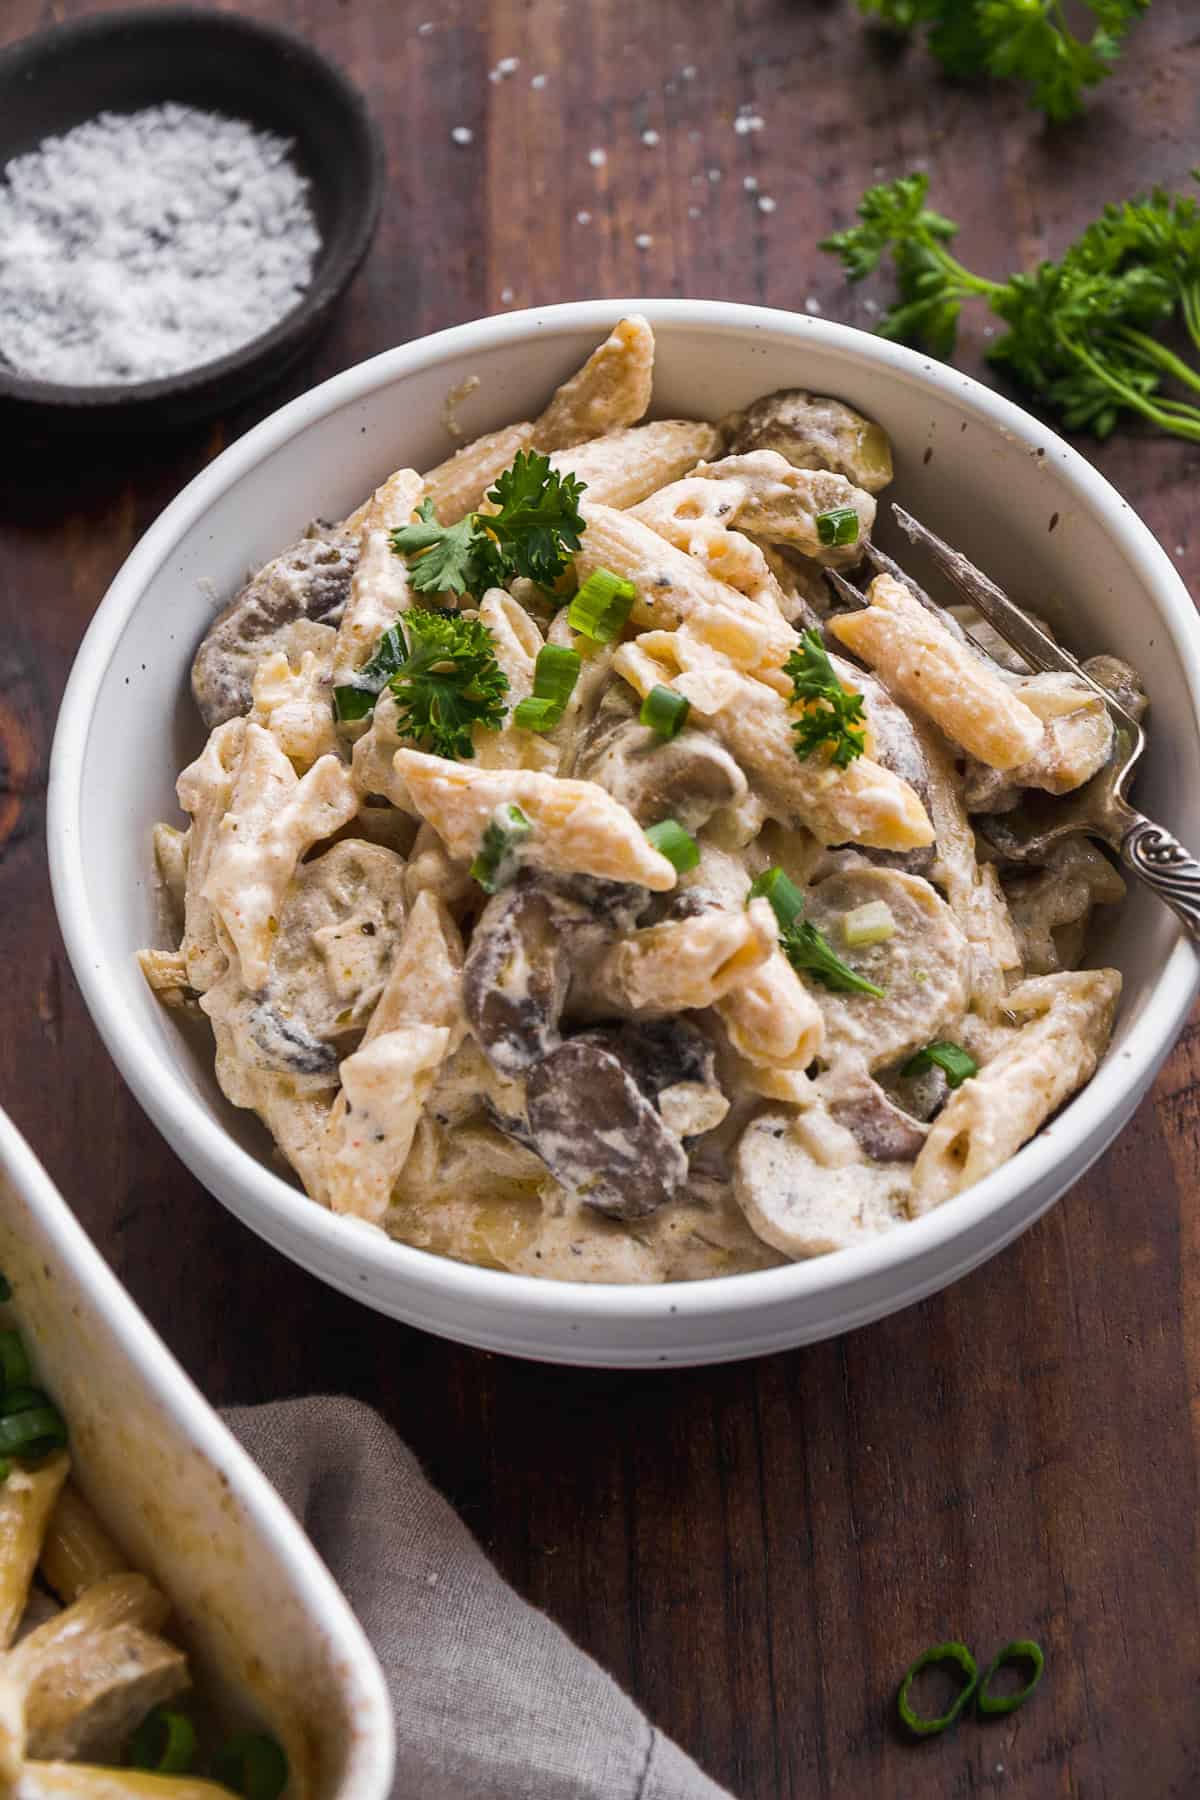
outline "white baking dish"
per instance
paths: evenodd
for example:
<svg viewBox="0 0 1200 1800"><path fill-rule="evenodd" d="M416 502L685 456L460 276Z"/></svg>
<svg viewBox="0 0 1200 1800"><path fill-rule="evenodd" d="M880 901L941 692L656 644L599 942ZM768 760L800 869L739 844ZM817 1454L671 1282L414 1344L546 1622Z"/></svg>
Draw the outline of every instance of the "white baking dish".
<svg viewBox="0 0 1200 1800"><path fill-rule="evenodd" d="M348 1607L290 1511L205 1402L104 1263L11 1122L0 1111L0 1266L14 1290L12 1304L39 1377L68 1419L73 1475L135 1567L152 1576L174 1602L173 1632L189 1652L198 1685L231 1720L252 1722L272 1732L286 1748L292 1773L287 1800L388 1800L394 1751L391 1709L380 1666Z"/></svg>
<svg viewBox="0 0 1200 1800"><path fill-rule="evenodd" d="M335 377L269 418L200 473L141 540L112 585L81 648L63 704L51 764L48 831L55 900L69 954L88 1006L127 1082L183 1160L245 1223L330 1284L385 1312L471 1344L558 1361L612 1365L687 1364L745 1356L825 1337L924 1297L986 1259L1017 1235L1077 1179L1128 1119L1185 1021L1197 988L1197 959L1163 906L1134 892L1097 956L1120 966L1126 985L1113 1046L1095 1079L1032 1144L966 1195L866 1246L784 1269L650 1289L543 1282L443 1260L319 1208L279 1174L265 1130L219 1094L206 1036L182 1031L150 994L134 959L138 946L160 942L150 844L153 821L176 818L174 777L203 741L187 685L191 656L221 597L317 516L338 517L397 465L431 466L449 449L442 418L445 396L471 376L481 383L458 413L470 433L535 415L551 391L630 309L647 313L657 331L656 413L714 417L782 385L836 394L879 420L894 443L897 497L1053 621L1081 652L1114 651L1140 668L1152 699L1150 749L1136 790L1144 809L1196 847L1200 836L1200 626L1173 565L1123 499L1079 454L1029 414L950 367L878 338L819 319L712 301L637 301L571 304L467 324L389 352Z"/></svg>

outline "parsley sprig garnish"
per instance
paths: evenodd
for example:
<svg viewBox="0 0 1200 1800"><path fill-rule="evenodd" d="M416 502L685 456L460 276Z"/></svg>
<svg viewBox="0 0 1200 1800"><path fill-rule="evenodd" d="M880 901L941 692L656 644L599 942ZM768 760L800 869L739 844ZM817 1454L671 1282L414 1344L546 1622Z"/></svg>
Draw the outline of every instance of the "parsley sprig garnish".
<svg viewBox="0 0 1200 1800"><path fill-rule="evenodd" d="M821 247L840 256L852 281L872 273L889 252L899 274L900 300L878 327L887 338L920 343L944 358L953 353L962 304L981 298L1008 328L987 353L1064 419L1066 427L1107 437L1124 413L1135 413L1165 432L1200 442L1200 406L1170 393L1168 382L1185 391L1200 392L1200 368L1165 344L1156 333L1178 322L1195 351L1200 351L1200 208L1195 199L1158 189L1119 205L1109 205L1058 260L1000 282L977 275L956 259L947 247L958 231L954 222L925 207L929 178L916 174L869 190L859 205L859 224L826 239Z"/></svg>
<svg viewBox="0 0 1200 1800"><path fill-rule="evenodd" d="M806 706L804 712L792 724L795 754L803 761L823 746L828 746L831 765L844 769L865 750L865 726L862 695L845 690L832 666L818 632L809 629L801 634L801 648L791 653L782 668L793 680L793 700Z"/></svg>
<svg viewBox="0 0 1200 1800"><path fill-rule="evenodd" d="M580 546L585 523L577 508L585 484L572 475L551 470L548 455L519 452L512 466L499 476L486 498L498 508L494 513L473 512L451 527L439 524L432 500L425 499L418 508L418 522L391 532L392 549L409 561L409 584L416 592L481 596L490 587L505 585L516 576L524 576L546 587L552 586Z"/></svg>
<svg viewBox="0 0 1200 1800"><path fill-rule="evenodd" d="M373 657L359 672L355 684L334 689L334 715L340 720L366 718L386 685L398 700L396 727L399 734L413 739L429 752L448 758L468 759L474 756L471 732L476 725L498 730L506 715L507 678L497 661L492 636L485 623L453 612L420 608L403 615L384 635Z"/></svg>
<svg viewBox="0 0 1200 1800"><path fill-rule="evenodd" d="M1028 82L1031 102L1057 122L1080 112L1085 92L1108 77L1129 27L1146 11L1151 0L1084 0L1095 22L1088 35L1077 35L1071 28L1062 0L857 0L861 11L906 33L927 26L927 47L950 75L962 78L986 76Z"/></svg>
<svg viewBox="0 0 1200 1800"><path fill-rule="evenodd" d="M881 999L885 991L861 975L839 957L819 929L803 917L805 906L804 896L779 865L762 872L751 885L746 901L762 896L768 900L776 916L779 945L795 970L806 972L823 985L835 991L864 993Z"/></svg>

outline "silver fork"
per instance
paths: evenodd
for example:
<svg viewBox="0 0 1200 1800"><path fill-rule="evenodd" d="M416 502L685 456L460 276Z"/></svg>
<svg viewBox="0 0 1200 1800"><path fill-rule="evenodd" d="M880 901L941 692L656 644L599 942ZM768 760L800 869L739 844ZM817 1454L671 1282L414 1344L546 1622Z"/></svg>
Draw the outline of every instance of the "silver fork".
<svg viewBox="0 0 1200 1800"><path fill-rule="evenodd" d="M1007 643L1034 669L1070 673L1091 689L1105 705L1115 726L1114 750L1107 765L1074 793L1058 798L1028 792L1018 820L1004 814L988 815L975 820L982 834L1004 859L1038 861L1052 843L1079 832L1101 840L1117 853L1124 865L1174 911L1194 946L1200 949L1200 864L1169 831L1128 804L1126 790L1146 743L1138 721L978 568L895 503L892 514L909 540L927 551L935 565ZM955 631L955 636L970 636L897 565L871 546L867 552L873 565L902 579L917 598ZM836 592L856 606L865 603L860 591L835 572L825 571Z"/></svg>

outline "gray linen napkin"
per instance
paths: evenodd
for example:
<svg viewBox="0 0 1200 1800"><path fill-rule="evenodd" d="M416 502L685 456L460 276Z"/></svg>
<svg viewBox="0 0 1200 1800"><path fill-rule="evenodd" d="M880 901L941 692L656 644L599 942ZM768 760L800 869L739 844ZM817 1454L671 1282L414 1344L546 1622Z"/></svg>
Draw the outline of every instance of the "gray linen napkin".
<svg viewBox="0 0 1200 1800"><path fill-rule="evenodd" d="M397 1762L394 1800L731 1800L671 1741L657 1731L618 1686L549 1619L522 1600L499 1575L448 1503L426 1481L414 1456L372 1410L348 1398L322 1396L226 1411L226 1421L296 1514L349 1600L383 1666L395 1707Z"/></svg>

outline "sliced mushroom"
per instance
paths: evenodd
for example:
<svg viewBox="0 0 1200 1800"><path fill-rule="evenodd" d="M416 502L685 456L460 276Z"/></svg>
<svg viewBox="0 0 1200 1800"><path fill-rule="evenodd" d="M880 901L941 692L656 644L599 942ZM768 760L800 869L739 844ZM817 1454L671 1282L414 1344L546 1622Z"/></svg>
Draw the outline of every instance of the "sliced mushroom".
<svg viewBox="0 0 1200 1800"><path fill-rule="evenodd" d="M833 1064L849 1054L872 1070L890 1065L943 1033L966 1010L970 947L954 913L928 882L919 877L860 863L820 881L809 892L806 916L825 936L840 957L884 992L880 998L861 992L841 992L808 983L825 1019L824 1058ZM862 948L847 948L841 923L846 914L870 902L883 902L889 908L896 930L887 940Z"/></svg>
<svg viewBox="0 0 1200 1800"><path fill-rule="evenodd" d="M804 1259L863 1243L886 1232L904 1217L912 1176L910 1163L873 1161L866 1157L852 1132L816 1107L805 1111L768 1110L752 1120L741 1136L735 1158L735 1195L755 1233L767 1243L795 1259Z"/></svg>
<svg viewBox="0 0 1200 1800"><path fill-rule="evenodd" d="M672 817L691 833L699 830L720 810L740 804L749 793L747 779L728 751L707 734L685 726L675 738L667 741L627 712L602 707L576 766L577 777L599 783L645 826Z"/></svg>
<svg viewBox="0 0 1200 1800"><path fill-rule="evenodd" d="M472 1030L492 1067L509 1078L522 1074L561 1043L559 1023L570 979L568 941L563 928L570 903L535 878L525 877L490 898L474 928L464 968L463 983L464 1006ZM585 909L576 907L580 919Z"/></svg>
<svg viewBox="0 0 1200 1800"><path fill-rule="evenodd" d="M851 1069L844 1069L822 1079L820 1085L830 1118L849 1130L865 1156L875 1164L912 1163L920 1152L929 1128L903 1110L868 1076Z"/></svg>
<svg viewBox="0 0 1200 1800"><path fill-rule="evenodd" d="M874 495L892 480L893 471L890 444L881 427L839 400L798 390L781 390L757 399L743 412L724 421L733 454L769 449L783 455L795 468L836 471Z"/></svg>
<svg viewBox="0 0 1200 1800"><path fill-rule="evenodd" d="M269 652L281 650L296 658L304 651L324 644L326 633L312 634L313 623L331 627L337 623L346 602L358 554L357 540L332 527L314 526L305 537L260 569L210 626L197 651L192 668L192 693L208 730L249 710L252 702L252 681L258 664Z"/></svg>
<svg viewBox="0 0 1200 1800"><path fill-rule="evenodd" d="M575 1198L602 1213L631 1222L648 1216L675 1198L684 1188L689 1168L686 1150L615 1051L615 1033L591 1032L561 1044L531 1070L526 1086L530 1130L537 1150L560 1184Z"/></svg>
<svg viewBox="0 0 1200 1800"><path fill-rule="evenodd" d="M873 759L906 782L919 797L927 813L932 816L930 768L913 720L891 697L884 685L873 675L834 656L831 660L840 675L848 677L864 697L874 745ZM933 868L939 853L936 843L904 851L891 851L856 845L866 859L881 866L900 869L915 874L926 875Z"/></svg>
<svg viewBox="0 0 1200 1800"><path fill-rule="evenodd" d="M1002 879L1026 972L1035 976L1073 968L1082 953L1093 906L1118 903L1126 892L1124 879L1099 848L1081 836L1071 836L1051 845L1045 856L1045 866L1035 872L1023 871Z"/></svg>

